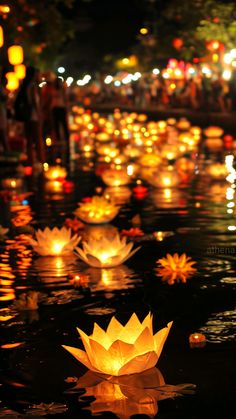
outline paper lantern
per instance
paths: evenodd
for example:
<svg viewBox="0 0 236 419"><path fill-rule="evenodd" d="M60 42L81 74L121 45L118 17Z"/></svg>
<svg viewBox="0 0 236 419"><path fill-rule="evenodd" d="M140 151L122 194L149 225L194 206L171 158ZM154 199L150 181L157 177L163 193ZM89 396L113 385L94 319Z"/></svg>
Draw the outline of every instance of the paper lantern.
<svg viewBox="0 0 236 419"><path fill-rule="evenodd" d="M49 180L64 180L67 176L67 172L65 168L60 166L50 166L44 173L45 178Z"/></svg>
<svg viewBox="0 0 236 419"><path fill-rule="evenodd" d="M77 216L83 221L87 223L96 224L105 223L109 222L115 218L119 211L119 207L115 205L115 204L104 197L95 196L89 201L91 202L80 203L78 208L74 212L76 216Z"/></svg>
<svg viewBox="0 0 236 419"><path fill-rule="evenodd" d="M14 72L9 72L5 74L5 76L7 80L6 88L10 91L14 91L18 89L19 87L19 80Z"/></svg>
<svg viewBox="0 0 236 419"><path fill-rule="evenodd" d="M197 332L198 333L192 333L189 337L189 343L191 348L201 348L205 346L206 344L206 339L205 335Z"/></svg>
<svg viewBox="0 0 236 419"><path fill-rule="evenodd" d="M104 330L95 323L92 335L88 336L82 330L77 329L80 335L86 351L85 352L77 348L62 346L67 350L78 360L91 370L95 372L117 376L129 374L139 373L149 369L155 366L160 356L166 339L173 322L169 322L167 326L153 335L152 324L152 316L150 312L141 324L137 316L134 312L124 327L114 316L111 320L106 331Z"/></svg>
<svg viewBox="0 0 236 419"><path fill-rule="evenodd" d="M2 26L0 26L0 46L1 48L4 44L4 34Z"/></svg>
<svg viewBox="0 0 236 419"><path fill-rule="evenodd" d="M19 45L12 45L12 46L8 48L8 59L10 64L15 65L22 64L22 63L24 59L23 48Z"/></svg>
<svg viewBox="0 0 236 419"><path fill-rule="evenodd" d="M157 261L158 267L156 272L157 276L161 276L163 280L168 282L171 285L177 282L181 282L185 283L189 276L196 272L196 269L191 266L197 262L191 260L191 258L186 256L185 252L180 256L176 253L173 255L167 254L165 258L162 258Z"/></svg>
<svg viewBox="0 0 236 419"><path fill-rule="evenodd" d="M19 64L14 66L14 71L18 79L21 80L25 78L26 72L26 66L23 64Z"/></svg>
<svg viewBox="0 0 236 419"><path fill-rule="evenodd" d="M103 172L101 176L104 183L109 186L121 186L126 185L130 183L130 178L126 170L108 169Z"/></svg>
<svg viewBox="0 0 236 419"><path fill-rule="evenodd" d="M54 256L63 255L67 254L72 253L75 247L78 243L80 239L77 235L71 236L71 230L64 227L60 229L56 228L51 229L47 227L43 230L37 230L35 236L36 234L36 240L29 237L28 240L29 244L31 244L35 252L36 252L42 256Z"/></svg>
<svg viewBox="0 0 236 419"><path fill-rule="evenodd" d="M87 264L94 267L99 268L109 268L120 265L132 256L138 251L140 247L137 248L131 251L133 247L134 243L131 242L127 244L125 237L121 238L118 233L113 237L109 238L103 237L99 240L97 240L92 237L87 240L89 241L83 241L82 244L83 249L77 247L76 250L80 258Z"/></svg>

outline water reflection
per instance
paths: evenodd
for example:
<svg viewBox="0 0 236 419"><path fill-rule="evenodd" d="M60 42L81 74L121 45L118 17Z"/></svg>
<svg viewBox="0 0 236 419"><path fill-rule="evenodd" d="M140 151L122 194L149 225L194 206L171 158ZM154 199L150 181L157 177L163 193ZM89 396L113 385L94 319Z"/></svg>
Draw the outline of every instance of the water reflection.
<svg viewBox="0 0 236 419"><path fill-rule="evenodd" d="M69 283L67 279L68 275L74 273L78 272L78 264L77 266L78 258L73 254L67 256L63 256L49 257L51 256L40 257L34 260L31 269L30 274L39 278L42 283L46 286L52 286L52 284L59 284L62 286Z"/></svg>
<svg viewBox="0 0 236 419"><path fill-rule="evenodd" d="M99 376L90 371L80 378L75 386L68 392L76 392L85 388L85 393L78 398L80 402L86 401L86 398L91 396L96 399L91 402L89 406L84 408L91 411L94 416L106 412L111 412L119 418L129 418L134 415L145 415L153 419L158 411L158 402L165 399L173 398L185 393L192 392L195 386L187 384L174 386L165 384L165 381L159 369L153 368L142 373L117 377L109 376Z"/></svg>
<svg viewBox="0 0 236 419"><path fill-rule="evenodd" d="M128 289L134 287L139 281L135 278L135 274L133 270L124 265L120 265L120 266L113 268L106 269L88 268L84 271L90 278L89 285L90 289L94 292L101 291L110 291L122 289Z"/></svg>

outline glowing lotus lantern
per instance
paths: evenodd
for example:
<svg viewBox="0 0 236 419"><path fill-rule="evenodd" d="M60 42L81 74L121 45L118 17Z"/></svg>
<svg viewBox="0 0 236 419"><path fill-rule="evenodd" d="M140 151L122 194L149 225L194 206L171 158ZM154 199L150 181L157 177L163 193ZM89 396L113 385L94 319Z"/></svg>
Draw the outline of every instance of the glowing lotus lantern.
<svg viewBox="0 0 236 419"><path fill-rule="evenodd" d="M109 238L103 237L98 240L91 237L87 241L83 241L82 244L83 249L77 247L76 250L80 258L87 264L94 267L99 268L109 268L117 266L123 263L132 256L138 251L140 247L137 248L131 251L133 247L134 243L131 242L127 244L126 241L126 237L120 238L119 234L117 234Z"/></svg>
<svg viewBox="0 0 236 419"><path fill-rule="evenodd" d="M150 184L156 187L165 188L172 188L176 186L180 183L181 179L176 171L175 172L172 166L169 167L158 172L154 173L154 175L148 179L147 179Z"/></svg>
<svg viewBox="0 0 236 419"><path fill-rule="evenodd" d="M102 133L98 133L96 136L96 140L100 142L106 142L111 140L111 138L109 134L105 132L100 132Z"/></svg>
<svg viewBox="0 0 236 419"><path fill-rule="evenodd" d="M221 151L223 149L224 145L223 139L219 138L207 138L205 141L205 145L209 150L214 151Z"/></svg>
<svg viewBox="0 0 236 419"><path fill-rule="evenodd" d="M166 144L162 146L161 151L161 155L164 159L171 160L175 159L177 158L179 153L178 146L173 144Z"/></svg>
<svg viewBox="0 0 236 419"><path fill-rule="evenodd" d="M71 229L66 229L68 228L63 227L59 229L55 227L51 230L51 229L47 227L43 230L37 230L35 235L37 239L28 238L28 241L32 246L35 252L36 252L42 256L59 256L68 254L73 252L74 249L78 243L80 239L77 235L71 236Z"/></svg>
<svg viewBox="0 0 236 419"><path fill-rule="evenodd" d="M185 130L189 130L191 126L191 123L185 118L180 118L180 119L177 124L177 128L184 131Z"/></svg>
<svg viewBox="0 0 236 419"><path fill-rule="evenodd" d="M220 138L223 134L224 133L223 129L217 126L211 126L207 127L204 131L205 136L208 138Z"/></svg>
<svg viewBox="0 0 236 419"><path fill-rule="evenodd" d="M219 163L213 163L208 166L206 171L212 178L217 179L224 179L227 177L228 173L228 172L227 168L225 164L221 163L217 162Z"/></svg>
<svg viewBox="0 0 236 419"><path fill-rule="evenodd" d="M67 176L67 172L65 168L60 166L50 166L44 173L45 178L49 180L62 180L66 178Z"/></svg>
<svg viewBox="0 0 236 419"><path fill-rule="evenodd" d="M148 154L144 154L139 160L139 162L141 166L150 167L154 167L158 166L161 162L161 158L156 154L152 153L146 153Z"/></svg>
<svg viewBox="0 0 236 419"><path fill-rule="evenodd" d="M74 213L84 222L94 224L107 223L115 218L119 211L119 207L109 200L102 196L94 196L89 202L81 203L79 204L79 208L76 209Z"/></svg>
<svg viewBox="0 0 236 419"><path fill-rule="evenodd" d="M171 285L177 282L181 282L185 283L188 278L194 273L196 272L196 269L191 266L197 262L191 260L191 257L187 257L185 253L180 256L176 253L172 256L168 253L165 258L160 259L156 262L158 263L157 275L162 277L163 281L167 281Z"/></svg>
<svg viewBox="0 0 236 419"><path fill-rule="evenodd" d="M82 330L77 329L80 335L85 348L86 352L74 347L62 346L67 350L79 361L92 371L99 373L108 374L114 376L118 376L139 373L149 369L155 366L160 356L166 339L172 325L171 321L167 326L153 335L152 322L152 316L150 312L141 324L137 316L134 312L124 327L114 316L111 320L106 331L101 328L95 323L92 335L88 336Z"/></svg>
<svg viewBox="0 0 236 419"><path fill-rule="evenodd" d="M103 172L101 176L104 183L109 186L121 186L126 185L130 183L130 178L126 170L122 169L120 170L114 169L108 169Z"/></svg>

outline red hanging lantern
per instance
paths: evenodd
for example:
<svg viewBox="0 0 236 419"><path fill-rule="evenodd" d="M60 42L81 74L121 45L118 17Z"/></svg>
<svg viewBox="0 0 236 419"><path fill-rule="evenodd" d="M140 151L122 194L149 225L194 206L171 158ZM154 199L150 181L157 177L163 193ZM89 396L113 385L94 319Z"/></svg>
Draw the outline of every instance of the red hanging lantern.
<svg viewBox="0 0 236 419"><path fill-rule="evenodd" d="M182 48L183 44L183 40L180 38L174 38L172 42L172 46L176 49L178 50Z"/></svg>

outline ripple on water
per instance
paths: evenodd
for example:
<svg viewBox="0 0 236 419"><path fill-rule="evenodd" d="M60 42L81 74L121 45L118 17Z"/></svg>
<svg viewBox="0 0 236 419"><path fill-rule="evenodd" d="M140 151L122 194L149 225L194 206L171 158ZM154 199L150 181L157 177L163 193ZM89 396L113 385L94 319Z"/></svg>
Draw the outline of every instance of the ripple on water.
<svg viewBox="0 0 236 419"><path fill-rule="evenodd" d="M236 309L232 311L227 311L219 313L214 314L210 317L205 325L200 330L200 332L204 333L209 341L213 343L219 343L229 341L234 341L236 336Z"/></svg>

